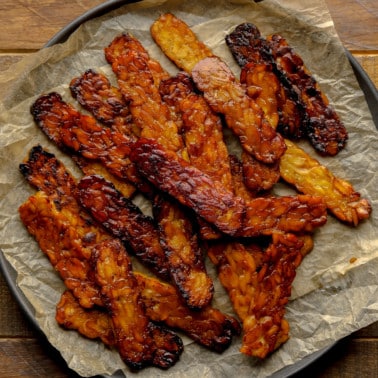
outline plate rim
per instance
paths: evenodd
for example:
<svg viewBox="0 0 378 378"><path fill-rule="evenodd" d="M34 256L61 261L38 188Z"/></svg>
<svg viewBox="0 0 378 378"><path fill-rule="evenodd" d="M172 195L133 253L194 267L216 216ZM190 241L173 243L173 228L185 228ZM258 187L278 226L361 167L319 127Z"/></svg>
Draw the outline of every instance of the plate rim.
<svg viewBox="0 0 378 378"><path fill-rule="evenodd" d="M0 247L0 270L11 293L14 298L29 322L37 332L38 336L46 340L49 346L60 354L59 350L52 346L36 320L34 309L20 288L17 284L17 273L5 256ZM60 30L45 44L43 48L47 48L57 44L65 42L70 36L74 32L85 22L104 15L124 5L138 2L142 0L108 0L88 10L69 23ZM378 91L375 85L355 57L345 48L345 54L348 59L360 87L364 95L376 127L378 130ZM276 372L271 376L272 378L287 377L297 373L309 366L332 349L339 341L336 341L330 345L305 357L301 360L291 365L289 365ZM99 375L96 377L109 378L118 378L125 377L122 372L118 373L111 375Z"/></svg>

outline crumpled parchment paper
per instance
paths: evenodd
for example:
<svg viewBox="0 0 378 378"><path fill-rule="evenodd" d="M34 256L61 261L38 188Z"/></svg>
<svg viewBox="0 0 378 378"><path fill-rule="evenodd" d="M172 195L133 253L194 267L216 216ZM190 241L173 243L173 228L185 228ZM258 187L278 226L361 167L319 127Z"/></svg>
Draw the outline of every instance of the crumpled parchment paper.
<svg viewBox="0 0 378 378"><path fill-rule="evenodd" d="M185 338L185 350L179 362L166 372L151 367L138 373L138 377L250 377L266 377L334 343L341 338L378 320L378 255L377 218L378 184L377 133L366 103L335 30L324 1L300 0L266 0L260 3L250 1L204 0L186 1L170 0L149 1L128 5L84 24L66 43L47 48L21 61L11 70L0 75L0 247L7 259L18 273L17 283L35 309L36 318L49 340L61 353L70 367L82 375L110 374L122 369L127 376L133 376L120 359L117 352L107 349L100 343L84 339L75 332L61 330L55 322L55 307L64 288L61 281L19 220L17 209L34 191L24 180L18 170L18 165L26 156L30 148L38 143L54 153L79 177L79 173L69 158L58 151L34 124L29 111L31 105L40 94L57 90L67 102L74 102L67 87L71 79L89 68L101 69L112 79L112 73L103 56L103 49L117 35L127 30L140 39L146 49L172 73L178 71L161 53L150 37L149 27L159 14L170 11L188 23L199 37L231 66L235 73L239 71L224 42L224 36L240 23L247 21L255 23L263 34L281 33L301 55L345 123L349 133L349 140L346 148L335 158L317 158L337 175L350 181L361 194L371 202L373 209L371 218L354 228L342 224L330 216L326 225L315 232L315 248L299 267L293 288L292 300L287 307L287 318L291 326L291 338L286 344L263 362L239 354L240 339L236 338L231 347L221 355L208 351ZM232 311L217 281L214 305L228 312ZM303 147L315 157L316 153L304 142Z"/></svg>

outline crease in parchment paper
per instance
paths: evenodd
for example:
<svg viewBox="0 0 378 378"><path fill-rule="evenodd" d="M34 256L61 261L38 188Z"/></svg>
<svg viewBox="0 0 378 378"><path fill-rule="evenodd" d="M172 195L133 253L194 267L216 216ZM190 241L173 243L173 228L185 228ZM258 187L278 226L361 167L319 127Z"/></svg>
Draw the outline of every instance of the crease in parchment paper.
<svg viewBox="0 0 378 378"><path fill-rule="evenodd" d="M0 73L0 248L18 274L17 283L35 309L37 321L50 342L58 349L71 368L81 375L112 374L120 369L128 376L134 376L124 365L117 352L105 347L100 343L84 339L75 332L62 330L55 321L55 307L65 287L20 221L17 209L34 191L25 181L17 168L32 146L40 144L55 154L78 178L80 174L69 157L59 151L34 124L29 109L39 95L52 91L58 91L65 100L78 106L69 94L68 83L89 68L100 70L114 80L111 70L104 58L103 50L117 34L127 31L139 38L147 50L173 75L178 70L163 55L150 36L149 27L160 14L169 11L186 21L197 35L238 74L239 70L224 42L224 36L240 23L247 21L257 24L263 36L273 33L281 33L300 54L346 125L349 135L347 147L334 158L320 158L305 142L300 145L339 176L351 182L357 191L373 205L372 217L355 228L344 225L330 216L326 225L314 233L315 248L304 260L298 269L292 292L292 299L287 307L287 315L291 328L289 341L263 362L239 353L240 338L236 338L229 349L220 355L200 347L184 337L185 350L179 362L167 371L149 368L138 373L138 377L266 377L334 343L341 338L378 320L378 274L377 202L378 142L377 133L366 103L335 30L329 13L324 1L300 0L286 1L268 0L258 3L247 1L206 0L184 1L148 1L127 5L81 26L65 43L44 49L18 62L11 70ZM214 306L232 314L229 300L216 278ZM209 273L216 277L215 269L208 263ZM277 192L290 190L282 185Z"/></svg>

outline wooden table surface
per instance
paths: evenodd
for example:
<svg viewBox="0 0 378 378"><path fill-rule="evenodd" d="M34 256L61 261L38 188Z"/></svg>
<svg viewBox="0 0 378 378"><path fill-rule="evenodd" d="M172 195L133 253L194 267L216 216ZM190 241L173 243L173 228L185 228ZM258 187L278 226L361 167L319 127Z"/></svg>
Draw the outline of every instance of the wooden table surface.
<svg viewBox="0 0 378 378"><path fill-rule="evenodd" d="M23 57L38 50L57 32L68 23L89 9L103 2L98 0L67 0L63 1L53 0L0 0L0 71L8 68ZM4 279L0 273L0 377L56 377L77 377L77 375L68 369L58 353L51 348L34 330L11 295ZM340 38L344 45L356 58L378 88L378 0L326 0ZM378 322L355 333L341 341L314 364L296 376L319 377L378 377Z"/></svg>

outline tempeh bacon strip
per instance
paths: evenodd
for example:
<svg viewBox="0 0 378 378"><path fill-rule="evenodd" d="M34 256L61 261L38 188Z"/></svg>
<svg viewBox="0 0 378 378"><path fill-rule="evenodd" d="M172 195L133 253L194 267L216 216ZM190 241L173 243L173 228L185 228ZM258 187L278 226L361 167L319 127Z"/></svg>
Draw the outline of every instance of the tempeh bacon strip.
<svg viewBox="0 0 378 378"><path fill-rule="evenodd" d="M117 77L119 88L123 95L129 102L129 108L135 123L141 129L140 136L155 139L165 146L170 146L171 149L185 155L183 142L179 132L180 126L172 116L171 110L162 100L158 88L161 80L168 77L167 72L163 77L159 76L159 82L154 77L154 73L157 68L159 72L163 70L157 61L152 70L149 64L150 58L147 52L134 37L128 34L123 34L113 39L111 43L105 50L105 56ZM137 50L133 48L137 43L139 47Z"/></svg>
<svg viewBox="0 0 378 378"><path fill-rule="evenodd" d="M161 234L160 242L163 244L171 278L189 308L196 310L203 308L211 302L214 290L213 281L207 273L205 268L203 252L200 246L197 234L193 225L193 216L177 202L170 197L158 195L153 204L153 210L154 218L158 223Z"/></svg>
<svg viewBox="0 0 378 378"><path fill-rule="evenodd" d="M135 167L128 158L130 151L130 143L134 140L126 135L110 128L103 127L98 124L93 117L83 114L78 111L71 105L65 102L58 93L53 92L38 98L31 107L31 112L36 123L42 130L58 147L81 155L87 159L99 161L114 175L122 180L126 180L136 185L141 192L147 195L151 192L152 188L145 180L142 180L136 171Z"/></svg>
<svg viewBox="0 0 378 378"><path fill-rule="evenodd" d="M166 280L170 279L169 268L167 264L165 253L159 241L159 232L157 226L152 218L146 215L133 203L128 199L122 196L120 192L116 190L112 183L99 176L86 176L81 179L78 184L78 201L82 207L88 211L94 219L98 222L111 234L120 239L129 246L131 251L137 256L142 263L160 277Z"/></svg>
<svg viewBox="0 0 378 378"><path fill-rule="evenodd" d="M94 269L95 279L104 297L104 302L111 318L117 348L121 357L132 370L138 370L147 366L152 365L163 368L168 368L176 363L183 349L182 340L172 332L152 324L145 313L143 304L141 299L139 285L132 271L131 262L119 239L113 239L99 244L94 247L91 258Z"/></svg>
<svg viewBox="0 0 378 378"><path fill-rule="evenodd" d="M190 74L194 66L201 60L207 57L214 56L210 49L203 43L199 41L197 37L185 22L170 13L164 13L150 26L151 34L155 41L166 55L169 58L181 69Z"/></svg>
<svg viewBox="0 0 378 378"><path fill-rule="evenodd" d="M117 87L112 86L106 76L91 69L89 69L80 76L71 80L70 85L70 90L72 95L86 110L90 111L97 120L107 126L112 127L128 135L137 135L138 131L136 127L134 127L128 104Z"/></svg>
<svg viewBox="0 0 378 378"><path fill-rule="evenodd" d="M267 37L271 48L272 53L278 67L286 76L291 83L297 90L301 99L305 105L305 109L309 118L307 126L307 136L317 152L324 155L334 156L345 147L348 137L347 131L339 116L333 107L329 104L329 100L321 89L319 84L310 72L299 55L288 43L282 36L275 34Z"/></svg>
<svg viewBox="0 0 378 378"><path fill-rule="evenodd" d="M233 335L238 335L240 331L240 324L235 318L225 315L218 310L209 306L200 311L191 311L182 301L173 286L142 274L134 272L141 291L141 298L144 304L147 316L154 322L163 323L170 327L183 331L197 343L217 352L223 352L231 343ZM70 291L65 291L62 296L57 306L56 319L63 328L76 330L84 336L93 339L99 338L107 345L114 345L114 335L109 314L103 309L83 309Z"/></svg>
<svg viewBox="0 0 378 378"><path fill-rule="evenodd" d="M244 210L244 206L243 201L239 198L235 197L231 191L227 190L217 181L212 180L210 177L191 165L172 151L165 149L155 141L142 138L135 143L130 157L137 167L139 171L159 189L168 193L184 205L192 208L200 216L210 223L214 224L219 230L232 235L240 228Z"/></svg>
<svg viewBox="0 0 378 378"><path fill-rule="evenodd" d="M242 321L243 340L240 351L245 354L257 357L264 358L289 339L289 323L284 319L285 307L291 294L291 285L296 274L296 269L302 260L301 249L304 243L293 234L282 234L278 233L272 235L272 240L264 252L259 245L246 245L236 242L232 242L226 245L214 245L209 248L209 256L218 269L219 279L229 294L234 310Z"/></svg>
<svg viewBox="0 0 378 378"><path fill-rule="evenodd" d="M90 308L96 305L103 305L102 299L97 286L90 277L91 267L88 261L91 254L91 246L100 241L106 239L106 236L100 238L101 232L97 232L99 227L92 227L83 220L78 213L71 207L59 209L56 206L57 201L48 196L45 192L39 191L20 206L19 211L21 220L30 234L36 239L42 252L46 254L53 267L59 274L68 289L70 289L83 307Z"/></svg>

